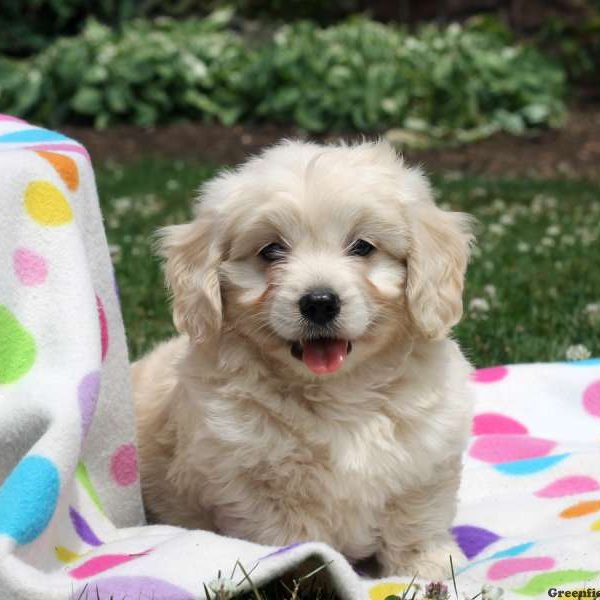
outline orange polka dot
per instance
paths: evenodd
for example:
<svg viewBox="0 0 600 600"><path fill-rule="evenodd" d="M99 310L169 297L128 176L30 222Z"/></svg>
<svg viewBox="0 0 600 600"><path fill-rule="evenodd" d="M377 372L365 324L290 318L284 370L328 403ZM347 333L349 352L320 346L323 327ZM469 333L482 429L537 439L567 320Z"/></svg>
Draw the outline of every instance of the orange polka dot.
<svg viewBox="0 0 600 600"><path fill-rule="evenodd" d="M45 151L35 151L38 155L48 161L55 169L65 183L69 190L74 191L79 187L79 172L76 162L71 158L67 156L53 152Z"/></svg>
<svg viewBox="0 0 600 600"><path fill-rule="evenodd" d="M596 512L600 510L600 500L593 501L587 501L578 503L569 507L561 512L560 515L563 518L573 518L587 515Z"/></svg>

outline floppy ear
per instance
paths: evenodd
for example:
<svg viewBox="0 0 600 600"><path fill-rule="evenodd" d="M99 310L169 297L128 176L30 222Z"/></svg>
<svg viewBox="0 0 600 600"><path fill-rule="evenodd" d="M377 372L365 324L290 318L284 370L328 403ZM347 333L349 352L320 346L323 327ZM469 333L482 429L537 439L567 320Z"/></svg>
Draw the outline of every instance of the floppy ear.
<svg viewBox="0 0 600 600"><path fill-rule="evenodd" d="M407 298L409 310L416 325L425 337L431 339L443 339L462 316L462 296L465 273L469 255L469 249L473 240L472 227L472 218L467 214L442 210L429 199L422 198L407 206L412 230L412 240L407 263Z"/></svg>
<svg viewBox="0 0 600 600"><path fill-rule="evenodd" d="M173 305L173 320L178 331L189 335L190 339L200 342L218 333L222 324L222 302L218 268L221 261L221 250L216 238L217 223L213 215L200 212L199 216L191 223L166 227L160 231L160 252L166 259L165 272L167 283L172 293Z"/></svg>

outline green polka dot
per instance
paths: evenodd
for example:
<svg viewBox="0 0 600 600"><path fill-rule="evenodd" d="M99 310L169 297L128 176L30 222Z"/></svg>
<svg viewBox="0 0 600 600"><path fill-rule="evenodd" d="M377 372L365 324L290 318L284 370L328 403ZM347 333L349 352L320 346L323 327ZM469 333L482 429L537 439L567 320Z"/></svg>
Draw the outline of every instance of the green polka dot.
<svg viewBox="0 0 600 600"><path fill-rule="evenodd" d="M589 582L598 576L599 571L575 570L564 570L560 571L555 571L537 575L530 579L524 586L513 591L520 594L532 596L545 595L548 589L569 584L584 582Z"/></svg>
<svg viewBox="0 0 600 600"><path fill-rule="evenodd" d="M4 306L0 305L0 384L8 384L16 381L30 370L35 360L36 349L34 340L30 333L24 328L10 311Z"/></svg>

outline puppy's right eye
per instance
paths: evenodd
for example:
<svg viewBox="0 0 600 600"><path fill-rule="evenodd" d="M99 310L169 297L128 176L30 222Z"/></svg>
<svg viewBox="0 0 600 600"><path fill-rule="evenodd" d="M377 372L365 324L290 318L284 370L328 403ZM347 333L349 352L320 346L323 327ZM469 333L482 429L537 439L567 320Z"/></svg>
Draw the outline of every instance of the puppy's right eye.
<svg viewBox="0 0 600 600"><path fill-rule="evenodd" d="M278 243L271 243L264 247L260 250L259 255L262 259L268 262L275 262L281 260L285 257L286 249L282 244Z"/></svg>

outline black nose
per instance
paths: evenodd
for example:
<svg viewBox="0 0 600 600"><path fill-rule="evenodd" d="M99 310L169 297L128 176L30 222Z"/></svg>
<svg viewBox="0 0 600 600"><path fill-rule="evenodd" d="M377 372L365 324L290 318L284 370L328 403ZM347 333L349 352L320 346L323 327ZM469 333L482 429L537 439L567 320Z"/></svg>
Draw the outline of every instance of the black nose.
<svg viewBox="0 0 600 600"><path fill-rule="evenodd" d="M331 321L339 314L341 302L339 296L332 291L327 289L316 289L302 296L299 301L299 307L302 315L311 322L318 325L325 325Z"/></svg>

